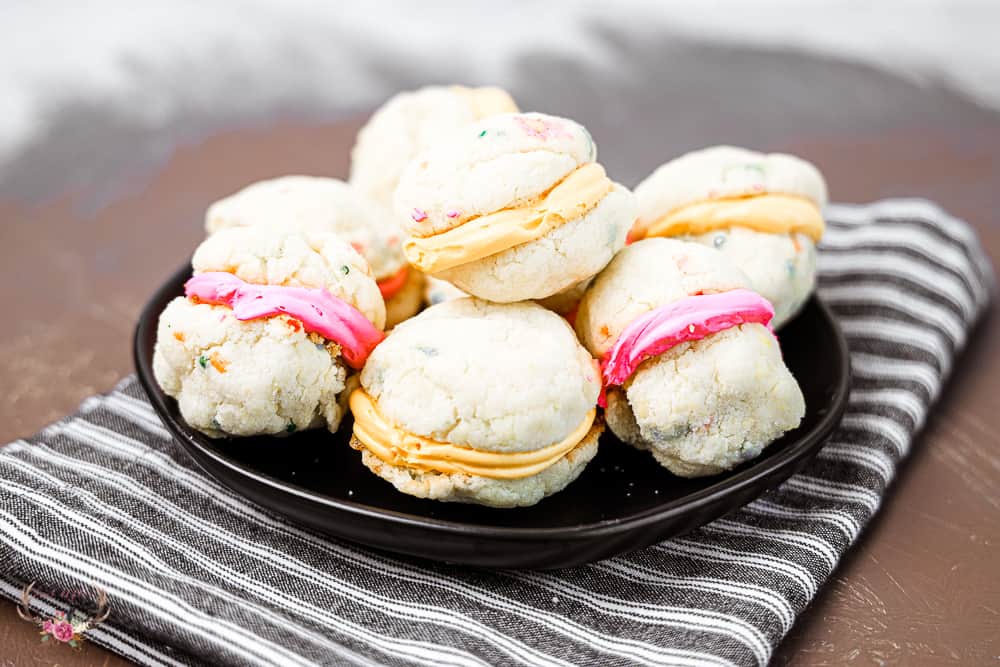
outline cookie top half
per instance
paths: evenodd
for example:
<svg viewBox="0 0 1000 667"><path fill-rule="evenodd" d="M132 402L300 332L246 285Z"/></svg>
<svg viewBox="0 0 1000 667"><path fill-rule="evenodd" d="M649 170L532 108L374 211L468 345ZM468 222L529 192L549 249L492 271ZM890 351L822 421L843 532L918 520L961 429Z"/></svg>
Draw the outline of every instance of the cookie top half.
<svg viewBox="0 0 1000 667"><path fill-rule="evenodd" d="M392 196L405 165L419 152L468 124L492 115L517 111L517 105L506 91L496 87L428 86L415 90L398 93L377 110L359 133L351 157L350 183L366 196L391 209Z"/></svg>
<svg viewBox="0 0 1000 667"><path fill-rule="evenodd" d="M600 358L608 351L629 324L639 316L686 297L750 288L750 280L730 259L717 250L700 244L664 238L650 238L632 244L621 251L597 277L581 299L574 322L581 341L591 353Z"/></svg>
<svg viewBox="0 0 1000 667"><path fill-rule="evenodd" d="M290 175L254 183L211 205L206 213L205 226L209 234L234 227L268 226L304 232L333 232L352 244L369 262L376 278L380 280L395 274L406 264L401 245L401 230L376 207L347 183L333 178L298 175Z"/></svg>
<svg viewBox="0 0 1000 667"><path fill-rule="evenodd" d="M223 230L207 238L196 250L192 260L195 274L214 272L230 273L250 284L313 288L324 288L359 311L380 330L385 325L385 306L379 289L367 261L345 240L330 232L304 232L265 226L261 227L235 227Z"/></svg>
<svg viewBox="0 0 1000 667"><path fill-rule="evenodd" d="M460 226L472 218L531 203L582 165L596 161L596 149L590 135L583 126L571 120L538 113L519 113L494 116L470 125L415 157L403 172L395 197L397 215L411 237L428 237Z"/></svg>
<svg viewBox="0 0 1000 667"><path fill-rule="evenodd" d="M634 191L639 203L639 220L636 228L640 230L683 207L696 203L768 194L790 195L810 201L819 209L827 204L827 186L819 170L811 163L792 155L780 153L767 154L731 146L717 146L688 153L662 165L639 184Z"/></svg>

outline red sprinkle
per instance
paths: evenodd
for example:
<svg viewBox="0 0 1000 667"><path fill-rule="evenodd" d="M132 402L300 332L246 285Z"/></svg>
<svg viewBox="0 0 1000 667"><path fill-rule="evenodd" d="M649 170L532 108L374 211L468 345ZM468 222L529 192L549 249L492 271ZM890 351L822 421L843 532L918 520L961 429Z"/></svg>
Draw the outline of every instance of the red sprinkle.
<svg viewBox="0 0 1000 667"><path fill-rule="evenodd" d="M461 211L454 209L451 210L447 211L445 215L450 218L455 218L459 216Z"/></svg>

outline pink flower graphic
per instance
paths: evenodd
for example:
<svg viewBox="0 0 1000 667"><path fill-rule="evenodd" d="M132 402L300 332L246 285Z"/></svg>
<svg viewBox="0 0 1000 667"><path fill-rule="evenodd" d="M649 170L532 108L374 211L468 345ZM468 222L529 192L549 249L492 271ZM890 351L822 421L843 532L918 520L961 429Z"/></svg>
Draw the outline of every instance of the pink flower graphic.
<svg viewBox="0 0 1000 667"><path fill-rule="evenodd" d="M75 608L69 618L65 612L57 612L49 618L44 618L33 613L30 608L32 591L36 583L30 582L22 591L21 599L16 610L19 617L34 624L41 629L40 640L45 643L54 640L68 645L74 649L79 649L83 642L83 634L103 622L109 616L110 612L106 593L101 589L96 589L98 611L96 615L90 616Z"/></svg>
<svg viewBox="0 0 1000 667"><path fill-rule="evenodd" d="M60 621L52 626L51 634L58 640L62 642L70 642L74 636L73 626L68 621Z"/></svg>

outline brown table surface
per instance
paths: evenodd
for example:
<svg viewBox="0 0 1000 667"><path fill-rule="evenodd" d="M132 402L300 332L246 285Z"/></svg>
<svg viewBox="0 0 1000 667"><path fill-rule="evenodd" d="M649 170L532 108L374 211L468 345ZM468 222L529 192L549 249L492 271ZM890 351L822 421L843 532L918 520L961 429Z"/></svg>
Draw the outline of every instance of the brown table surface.
<svg viewBox="0 0 1000 667"><path fill-rule="evenodd" d="M285 173L346 174L348 150L359 122L270 121L191 134L171 134L156 151L136 157L150 137L90 115L82 122L69 116L0 180L0 307L5 323L0 336L0 443L34 431L74 409L83 397L108 389L131 370L130 333L140 307L152 290L187 257L202 236L200 218L208 203L253 180ZM994 664L1000 654L1000 338L1000 315L995 310L981 325L878 514L776 653L775 664ZM867 201L887 196L918 195L932 199L973 224L992 258L1000 257L1000 117L942 90L915 87L867 70L798 58L783 71L790 59L756 53L780 79L752 108L724 106L716 97L715 65L726 65L730 84L746 64L747 53L727 53L708 64L698 85L685 80L676 85L688 95L667 111L651 96L632 105L588 106L590 92L558 77L538 80L522 94L538 107L582 118L591 128L610 172L630 185L661 160L693 146L728 141L796 152L820 165L836 201ZM17 618L12 603L0 603L0 665L125 665L122 660L92 645L79 652L39 642L35 628ZM813 96L785 94L791 80ZM821 90L811 82L817 76L826 82ZM786 98L787 110L773 111ZM871 111L891 103L889 112Z"/></svg>

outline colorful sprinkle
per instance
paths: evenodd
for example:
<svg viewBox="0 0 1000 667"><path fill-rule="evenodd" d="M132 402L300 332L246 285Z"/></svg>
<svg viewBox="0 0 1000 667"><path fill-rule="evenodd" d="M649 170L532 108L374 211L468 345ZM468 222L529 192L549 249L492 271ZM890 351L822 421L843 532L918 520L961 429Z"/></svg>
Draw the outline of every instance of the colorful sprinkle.
<svg viewBox="0 0 1000 667"><path fill-rule="evenodd" d="M449 218L456 218L460 215L460 211L456 209L451 209L453 210L449 210L444 214Z"/></svg>
<svg viewBox="0 0 1000 667"><path fill-rule="evenodd" d="M185 340L185 336L183 332L174 332L173 335L176 340L180 342L184 342Z"/></svg>
<svg viewBox="0 0 1000 667"><path fill-rule="evenodd" d="M202 367L200 368L207 369L208 359L205 355L201 355L198 359L198 364Z"/></svg>
<svg viewBox="0 0 1000 667"><path fill-rule="evenodd" d="M531 118L519 116L514 119L524 133L532 137L540 139L544 141L553 138L572 138L572 134L565 129L562 124L542 118Z"/></svg>
<svg viewBox="0 0 1000 667"><path fill-rule="evenodd" d="M748 163L750 164L733 164L723 167L722 172L722 181L727 182L734 171L741 175L749 181L749 176L748 172L752 172L756 174L758 179L762 179L766 176L766 171L762 164ZM760 185L760 189L763 189L763 185ZM753 189L758 189L756 185Z"/></svg>
<svg viewBox="0 0 1000 667"><path fill-rule="evenodd" d="M726 242L726 236L723 234L718 234L713 239L713 244L715 248L721 248Z"/></svg>
<svg viewBox="0 0 1000 667"><path fill-rule="evenodd" d="M350 271L350 267L347 265L343 265L341 268L341 272L345 275L349 275Z"/></svg>
<svg viewBox="0 0 1000 667"><path fill-rule="evenodd" d="M479 134L478 136L481 138L485 136L487 136L486 135L488 131L486 130L482 130Z"/></svg>
<svg viewBox="0 0 1000 667"><path fill-rule="evenodd" d="M287 425L285 430L288 434L293 433L297 430L297 426L294 422L290 421Z"/></svg>
<svg viewBox="0 0 1000 667"><path fill-rule="evenodd" d="M228 364L228 362L218 357L217 353L213 352L209 357L209 361L212 365L220 374L226 372Z"/></svg>
<svg viewBox="0 0 1000 667"><path fill-rule="evenodd" d="M217 419L213 417L211 421L211 424L214 429L218 430L222 430L222 426L221 425Z"/></svg>
<svg viewBox="0 0 1000 667"><path fill-rule="evenodd" d="M414 208L411 214L412 219L416 222L421 222L427 219L427 213L419 208Z"/></svg>

